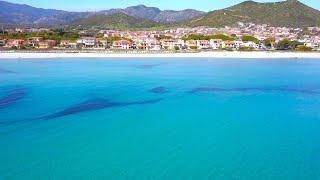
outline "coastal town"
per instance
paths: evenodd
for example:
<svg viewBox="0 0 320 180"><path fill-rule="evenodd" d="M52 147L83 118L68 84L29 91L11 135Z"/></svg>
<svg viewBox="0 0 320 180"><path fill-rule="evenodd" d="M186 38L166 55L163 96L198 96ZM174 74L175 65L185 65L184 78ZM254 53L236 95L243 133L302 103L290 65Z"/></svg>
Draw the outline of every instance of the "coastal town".
<svg viewBox="0 0 320 180"><path fill-rule="evenodd" d="M226 50L227 51L274 51L278 50L303 51L320 51L320 27L299 28L277 27L273 27L265 24L261 25L250 23L238 23L237 27L212 28L208 27L182 28L175 28L159 31L153 30L135 31L131 30L125 31L105 29L72 29L67 30L63 29L33 28L3 28L0 34L0 49L3 50L66 50L104 50L117 51L121 50L126 51L170 51L177 52Z"/></svg>
<svg viewBox="0 0 320 180"><path fill-rule="evenodd" d="M0 0L0 180L86 180L153 180L311 180L320 180L320 4L319 0L115 0Z"/></svg>

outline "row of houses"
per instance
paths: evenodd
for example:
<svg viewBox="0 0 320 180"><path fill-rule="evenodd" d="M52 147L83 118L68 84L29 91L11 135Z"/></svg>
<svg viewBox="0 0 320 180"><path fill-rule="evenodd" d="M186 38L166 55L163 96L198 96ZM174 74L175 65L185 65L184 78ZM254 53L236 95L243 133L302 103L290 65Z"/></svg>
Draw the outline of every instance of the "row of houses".
<svg viewBox="0 0 320 180"><path fill-rule="evenodd" d="M41 49L49 49L53 48L56 44L56 41L54 40L43 40L43 38L41 37L32 37L27 40L19 39L6 39L0 40L0 47L11 48L17 48L19 49L26 46Z"/></svg>
<svg viewBox="0 0 320 180"><path fill-rule="evenodd" d="M229 26L219 28L205 27L204 26L198 27L187 27L163 30L155 31L152 30L148 31L128 31L111 30L89 29L78 31L78 35L81 37L86 36L94 36L99 34L99 37L109 38L112 37L120 37L126 39L131 39L133 42L133 46L137 45L141 48L148 48L148 43L151 48L159 49L159 42L162 48L161 42L155 41L161 36L171 37L171 39L178 40L191 34L195 34L207 36L218 34L224 34L235 37L237 39L241 39L242 36L247 35L253 36L262 41L268 38L274 38L276 43L285 39L294 40L312 47L317 47L320 39L320 28L318 27L301 28L283 27L276 27L265 24L244 23L238 22L238 26L232 27L227 27ZM61 43L72 47L81 46L84 48L91 48L95 46L103 47L105 45L112 48L111 42L108 44L101 42L104 39L98 39L82 38L78 41L66 41ZM50 32L50 29L42 28L31 28L29 29L18 28L14 29L5 29L4 31L8 33L33 32ZM181 43L174 41L165 43L164 47L171 48L173 47L169 44L178 44L180 47ZM207 42L198 42L206 47ZM115 42L115 47L119 47L119 42ZM193 42L183 42L186 44L196 44ZM226 46L232 46L232 43L228 42ZM238 46L239 42L235 42L236 46ZM122 48L128 48L127 44ZM202 48L201 44L196 47ZM215 48L212 44L213 49Z"/></svg>
<svg viewBox="0 0 320 180"><path fill-rule="evenodd" d="M71 48L75 48L79 47L87 49L94 48L99 48L122 49L128 49L151 50L169 50L192 49L208 50L229 49L238 49L242 47L248 47L253 49L257 49L257 50L266 48L261 42L257 44L253 42L244 42L240 40L234 41L224 41L220 39L202 40L189 40L185 41L181 39L166 39L158 40L154 38L142 39L136 39L131 41L127 40L121 40L110 42L110 43L105 40L98 39L90 37L86 38L82 38L76 41L61 41L60 47Z"/></svg>
<svg viewBox="0 0 320 180"><path fill-rule="evenodd" d="M202 40L189 40L185 41L181 39L168 39L156 40L158 39L138 40L134 41L124 40L114 41L109 43L105 40L93 38L92 37L82 38L75 41L63 40L58 44L53 40L44 40L39 37L33 37L26 40L18 39L0 40L0 46L7 48L13 48L11 47L20 48L26 46L39 49L50 49L55 48L76 49L78 48L83 49L92 49L96 48L107 49L128 49L151 50L174 50L189 49L210 50L227 49L231 49L236 50L245 47L257 50L262 50L267 48L261 43L250 42L245 42L240 40L232 41L224 41L220 39ZM305 43L308 46L317 47L312 44Z"/></svg>
<svg viewBox="0 0 320 180"><path fill-rule="evenodd" d="M253 50L263 50L267 49L263 43L257 43L250 41L243 41L240 39L232 41L224 41L220 39L200 40L193 40L173 39L163 39L159 40L155 38L136 38L132 40L128 40L124 39L110 42L103 38L85 37L81 38L77 40L61 40L58 45L55 40L45 40L41 37L31 37L26 40L16 39L0 40L0 47L11 48L21 48L26 46L31 48L44 49L60 48L67 49L93 49L97 48L104 49L128 49L151 50L177 50L188 49L209 50L228 49L237 50L243 48L249 48ZM302 44L313 49L319 49L320 45L320 40L316 40L312 41L308 40L305 40L300 42Z"/></svg>

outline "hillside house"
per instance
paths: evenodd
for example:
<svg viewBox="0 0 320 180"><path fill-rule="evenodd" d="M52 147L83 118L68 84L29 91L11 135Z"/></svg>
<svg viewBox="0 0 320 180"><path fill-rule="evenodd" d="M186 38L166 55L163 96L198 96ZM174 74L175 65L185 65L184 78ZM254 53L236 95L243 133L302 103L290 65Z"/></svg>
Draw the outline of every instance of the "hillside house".
<svg viewBox="0 0 320 180"><path fill-rule="evenodd" d="M212 49L216 50L219 49L224 48L224 46L225 46L223 41L221 40L223 39L210 39L210 42L209 42Z"/></svg>
<svg viewBox="0 0 320 180"><path fill-rule="evenodd" d="M0 42L0 47L2 47L6 45L6 40L5 39L1 39Z"/></svg>
<svg viewBox="0 0 320 180"><path fill-rule="evenodd" d="M6 41L5 47L13 48L12 47L20 48L24 45L25 41L21 39L10 39Z"/></svg>
<svg viewBox="0 0 320 180"><path fill-rule="evenodd" d="M197 45L197 48L200 49L210 49L211 47L210 42L207 40L198 40L196 41Z"/></svg>
<svg viewBox="0 0 320 180"><path fill-rule="evenodd" d="M96 45L96 38L92 37L84 37L82 38L77 40L77 46L87 48L94 48Z"/></svg>
<svg viewBox="0 0 320 180"><path fill-rule="evenodd" d="M146 41L147 45L147 49L150 50L161 50L161 45L160 41L159 41L155 39L147 39Z"/></svg>
<svg viewBox="0 0 320 180"><path fill-rule="evenodd" d="M133 47L133 43L131 41L125 40L121 40L117 41L114 41L112 44L112 48L115 49L132 49Z"/></svg>
<svg viewBox="0 0 320 180"><path fill-rule="evenodd" d="M197 41L195 40L187 40L185 43L185 47L188 49L193 49L198 48L197 43Z"/></svg>
<svg viewBox="0 0 320 180"><path fill-rule="evenodd" d="M76 41L68 40L61 40L60 45L62 47L66 48L70 48L74 49L77 48L77 42Z"/></svg>
<svg viewBox="0 0 320 180"><path fill-rule="evenodd" d="M184 47L184 41L180 39L163 39L159 42L161 42L161 47L164 49L170 50L174 50L177 46L180 50L181 49Z"/></svg>
<svg viewBox="0 0 320 180"><path fill-rule="evenodd" d="M39 42L38 47L40 49L49 49L53 48L56 44L56 41L54 40L44 40L46 41Z"/></svg>
<svg viewBox="0 0 320 180"><path fill-rule="evenodd" d="M224 44L225 44L225 48L228 49L232 49L236 48L235 42L233 41L225 41Z"/></svg>
<svg viewBox="0 0 320 180"><path fill-rule="evenodd" d="M43 38L41 37L30 37L29 39L28 37L27 44L29 47L38 47L40 42L44 41L43 40Z"/></svg>
<svg viewBox="0 0 320 180"><path fill-rule="evenodd" d="M100 38L101 39L97 39L97 46L101 48L107 48L108 46L108 41L106 39Z"/></svg>

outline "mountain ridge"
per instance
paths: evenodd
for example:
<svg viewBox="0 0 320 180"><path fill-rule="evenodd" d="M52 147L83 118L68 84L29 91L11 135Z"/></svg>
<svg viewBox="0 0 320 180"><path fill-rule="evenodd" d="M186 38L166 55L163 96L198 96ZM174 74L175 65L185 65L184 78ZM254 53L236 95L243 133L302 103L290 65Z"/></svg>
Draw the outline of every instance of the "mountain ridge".
<svg viewBox="0 0 320 180"><path fill-rule="evenodd" d="M261 3L253 1L245 1L241 3L223 9L212 11L200 16L193 18L182 23L182 25L189 26L209 26L214 27L233 26L240 22L249 23L268 24L274 26L300 27L313 26L320 26L320 11L316 9L310 7L304 4L297 0L286 0L288 1L273 2Z"/></svg>
<svg viewBox="0 0 320 180"><path fill-rule="evenodd" d="M19 24L48 25L52 25L67 24L75 20L88 17L94 15L108 15L118 13L124 13L135 18L140 18L163 23L172 23L181 22L187 19L203 14L204 12L199 11L191 9L183 10L179 11L167 10L161 10L155 7L148 7L144 5L130 6L126 8L122 9L112 9L93 12L73 12L61 10L51 9L37 8L29 5L12 3L5 1L0 1L0 24Z"/></svg>
<svg viewBox="0 0 320 180"><path fill-rule="evenodd" d="M17 4L11 3L4 1L0 1L0 23L5 24L40 24L44 25L55 24L63 24L69 21L72 21L78 18L84 17L88 15L89 15L89 13L83 12L70 12L61 10L49 9L37 8L24 4Z"/></svg>
<svg viewBox="0 0 320 180"><path fill-rule="evenodd" d="M15 4L0 0L0 24L26 25L39 26L47 26L68 25L79 20L86 22L95 21L100 18L103 21L109 21L108 18L115 19L116 16L107 17L110 15L122 13L132 17L120 16L124 22L133 22L137 23L142 22L149 27L150 24L166 24L167 27L190 27L203 26L214 27L237 26L239 22L247 23L266 24L273 26L300 27L315 26L320 26L320 11L304 4L297 0L290 0L275 2L270 2L264 3L252 1L245 1L235 5L222 9L211 11L206 13L192 9L187 9L178 11L174 10L161 10L155 7L150 7L143 5L132 6L125 8L112 9L93 12L72 12L60 10L37 8L23 4ZM123 27L135 27L135 25L126 25ZM83 22L81 25L86 26ZM112 21L112 23L117 23Z"/></svg>
<svg viewBox="0 0 320 180"><path fill-rule="evenodd" d="M99 14L93 15L86 18L78 19L69 24L74 27L89 28L94 27L112 29L124 29L145 28L150 28L160 26L161 24L156 22L145 19L137 18L128 15L122 12L117 12L119 13L109 14L110 15Z"/></svg>

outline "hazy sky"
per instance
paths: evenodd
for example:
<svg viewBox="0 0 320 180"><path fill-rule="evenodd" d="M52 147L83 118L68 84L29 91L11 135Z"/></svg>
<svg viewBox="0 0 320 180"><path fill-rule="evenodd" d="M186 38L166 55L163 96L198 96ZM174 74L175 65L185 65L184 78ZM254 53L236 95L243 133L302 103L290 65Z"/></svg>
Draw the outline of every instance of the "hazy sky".
<svg viewBox="0 0 320 180"><path fill-rule="evenodd" d="M204 11L208 11L227 7L243 1L244 0L7 0L7 1L15 3L27 4L32 6L44 8L48 8L57 9L82 11L85 10L98 10L114 8L121 8L134 5L143 4L148 6L152 6L157 7L161 9L169 9L178 10L190 8L196 9ZM300 1L316 9L320 9L320 0L302 0ZM276 2L276 0L257 0L257 2Z"/></svg>

